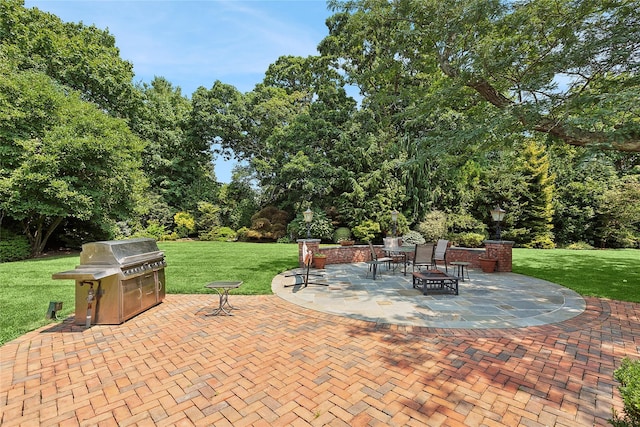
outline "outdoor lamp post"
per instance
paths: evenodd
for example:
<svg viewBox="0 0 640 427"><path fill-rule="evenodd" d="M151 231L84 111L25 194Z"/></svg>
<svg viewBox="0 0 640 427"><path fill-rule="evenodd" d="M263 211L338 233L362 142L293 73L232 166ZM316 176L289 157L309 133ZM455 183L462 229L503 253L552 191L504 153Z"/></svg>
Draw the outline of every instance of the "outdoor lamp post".
<svg viewBox="0 0 640 427"><path fill-rule="evenodd" d="M311 238L310 230L311 222L313 218L313 212L312 212L309 207L303 214L304 220L306 224L307 230L307 239Z"/></svg>
<svg viewBox="0 0 640 427"><path fill-rule="evenodd" d="M499 205L496 205L496 207L490 211L493 219L496 223L497 224L496 231L496 238L497 240L501 240L501 232L500 223L503 221L505 214L506 211L502 209Z"/></svg>
<svg viewBox="0 0 640 427"><path fill-rule="evenodd" d="M394 239L396 237L398 216L399 212L398 211L394 209L391 213L391 217L393 224L393 235Z"/></svg>

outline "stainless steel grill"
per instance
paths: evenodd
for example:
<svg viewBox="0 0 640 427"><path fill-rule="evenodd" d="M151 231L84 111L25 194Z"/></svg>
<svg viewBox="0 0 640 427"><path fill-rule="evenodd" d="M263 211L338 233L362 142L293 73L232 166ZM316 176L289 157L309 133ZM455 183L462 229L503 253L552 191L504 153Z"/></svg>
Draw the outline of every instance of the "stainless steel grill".
<svg viewBox="0 0 640 427"><path fill-rule="evenodd" d="M52 274L52 279L75 280L76 284L75 301L75 324L120 324L145 310L162 302L165 296L165 270L166 264L164 253L158 250L155 240L144 238L127 240L94 242L83 245L79 265L73 270Z"/></svg>

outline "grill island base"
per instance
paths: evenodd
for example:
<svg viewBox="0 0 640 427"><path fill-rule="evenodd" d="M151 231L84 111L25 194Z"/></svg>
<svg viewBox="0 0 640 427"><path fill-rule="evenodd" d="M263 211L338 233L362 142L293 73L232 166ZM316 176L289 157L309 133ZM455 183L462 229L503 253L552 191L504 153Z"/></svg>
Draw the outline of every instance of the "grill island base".
<svg viewBox="0 0 640 427"><path fill-rule="evenodd" d="M437 270L431 270L423 272L413 272L413 288L417 288L421 289L423 294L427 295L429 291L436 293L444 293L458 295L458 278L450 276Z"/></svg>
<svg viewBox="0 0 640 427"><path fill-rule="evenodd" d="M82 246L80 257L80 265L73 270L53 274L51 278L62 280L75 280L75 324L90 326L92 324L120 324L151 307L161 303L165 296L165 261L163 252L159 251L155 240L142 238L117 241L108 241L88 243Z"/></svg>

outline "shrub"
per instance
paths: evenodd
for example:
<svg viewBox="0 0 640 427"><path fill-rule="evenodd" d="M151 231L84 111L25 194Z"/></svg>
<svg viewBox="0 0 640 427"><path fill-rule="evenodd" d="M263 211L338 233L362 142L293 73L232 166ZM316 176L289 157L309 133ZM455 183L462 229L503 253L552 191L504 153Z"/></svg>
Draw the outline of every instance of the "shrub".
<svg viewBox="0 0 640 427"><path fill-rule="evenodd" d="M0 262L16 261L28 258L30 256L31 250L29 242L26 236L18 235L2 230L1 233L2 238L0 241Z"/></svg>
<svg viewBox="0 0 640 427"><path fill-rule="evenodd" d="M159 224L156 220L151 220L153 221L149 221L147 226L144 230L136 232L132 237L143 237L152 238L156 240L161 240L163 236L167 234L166 230L164 226Z"/></svg>
<svg viewBox="0 0 640 427"><path fill-rule="evenodd" d="M640 360L632 361L628 358L624 358L621 365L614 373L614 378L620 383L619 390L624 404L623 417L621 417L613 410L613 419L609 420L611 424L617 427L633 427L640 426Z"/></svg>
<svg viewBox="0 0 640 427"><path fill-rule="evenodd" d="M376 236L380 234L381 230L379 223L372 220L365 220L358 225L353 228L353 233L356 238L362 241L366 242L370 242L374 240Z"/></svg>
<svg viewBox="0 0 640 427"><path fill-rule="evenodd" d="M351 236L351 230L347 227L340 227L335 230L333 237L334 238L334 242L338 243L343 240L350 240Z"/></svg>
<svg viewBox="0 0 640 427"><path fill-rule="evenodd" d="M162 241L174 241L179 239L180 237L177 232L173 232L173 233L162 235L160 239Z"/></svg>
<svg viewBox="0 0 640 427"><path fill-rule="evenodd" d="M416 226L416 230L424 237L426 241L434 241L443 238L447 235L447 217L445 213L441 211L435 210L426 214L424 220Z"/></svg>
<svg viewBox="0 0 640 427"><path fill-rule="evenodd" d="M522 245L526 248L539 249L551 249L555 248L555 244L551 237L552 236L539 234L539 235L532 236L532 240Z"/></svg>
<svg viewBox="0 0 640 427"><path fill-rule="evenodd" d="M248 241L248 237L247 236L250 230L246 227L243 227L236 231L237 240L245 242Z"/></svg>
<svg viewBox="0 0 640 427"><path fill-rule="evenodd" d="M589 244L585 242L576 242L570 244L566 246L566 249L575 250L590 250L595 248Z"/></svg>
<svg viewBox="0 0 640 427"><path fill-rule="evenodd" d="M202 232L199 236L200 240L209 241L219 241L224 242L235 241L237 238L237 233L232 229L228 227L216 227L211 230L207 232Z"/></svg>
<svg viewBox="0 0 640 427"><path fill-rule="evenodd" d="M217 227L221 225L220 218L220 213L221 209L217 206L209 202L200 201L197 207L198 211L197 216L197 220L196 222L199 233L207 233Z"/></svg>
<svg viewBox="0 0 640 427"><path fill-rule="evenodd" d="M482 247L484 241L486 236L482 234L469 232L461 232L463 233L451 234L449 236L449 240L451 240L455 246L465 247L472 248L477 248Z"/></svg>
<svg viewBox="0 0 640 427"><path fill-rule="evenodd" d="M410 230L402 236L402 243L405 244L409 245L414 244L424 244L426 241L422 234L416 231Z"/></svg>
<svg viewBox="0 0 640 427"><path fill-rule="evenodd" d="M287 212L280 210L273 206L269 206L264 208L252 216L251 221L252 223L250 231L246 235L247 238L251 240L264 241L276 241L281 237L285 236L287 227Z"/></svg>
<svg viewBox="0 0 640 427"><path fill-rule="evenodd" d="M313 217L310 226L310 233L313 238L319 238L326 241L330 241L333 239L334 229L331 221L327 216L325 212L321 210L313 210ZM306 230L307 230L302 213L299 213L294 220L288 224L287 229L290 239L294 240L300 238L306 238Z"/></svg>
<svg viewBox="0 0 640 427"><path fill-rule="evenodd" d="M467 212L462 212L458 213L451 213L446 216L446 227L451 233L455 233L456 235L464 233L472 233L484 235L487 231L487 227L483 222L476 219L470 214Z"/></svg>
<svg viewBox="0 0 640 427"><path fill-rule="evenodd" d="M174 222L176 225L176 232L180 238L188 237L191 234L195 232L196 228L196 222L194 218L190 213L186 212L179 212L174 215Z"/></svg>

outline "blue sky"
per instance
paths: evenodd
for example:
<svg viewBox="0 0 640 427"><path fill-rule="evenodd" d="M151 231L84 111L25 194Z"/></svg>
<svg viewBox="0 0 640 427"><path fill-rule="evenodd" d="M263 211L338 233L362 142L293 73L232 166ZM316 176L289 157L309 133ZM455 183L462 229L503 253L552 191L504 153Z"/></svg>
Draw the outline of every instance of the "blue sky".
<svg viewBox="0 0 640 427"><path fill-rule="evenodd" d="M325 0L197 0L25 0L25 7L34 7L53 14L68 22L80 22L108 30L114 36L122 58L131 62L134 66L135 82L149 82L156 76L161 76L182 89L183 95L190 96L200 85L209 89L216 80L232 85L242 92L249 92L261 81L268 66L284 55L306 56L317 54L317 45L329 33L324 22L332 13L327 9ZM232 163L219 160L216 164L216 174L219 181L229 182Z"/></svg>

